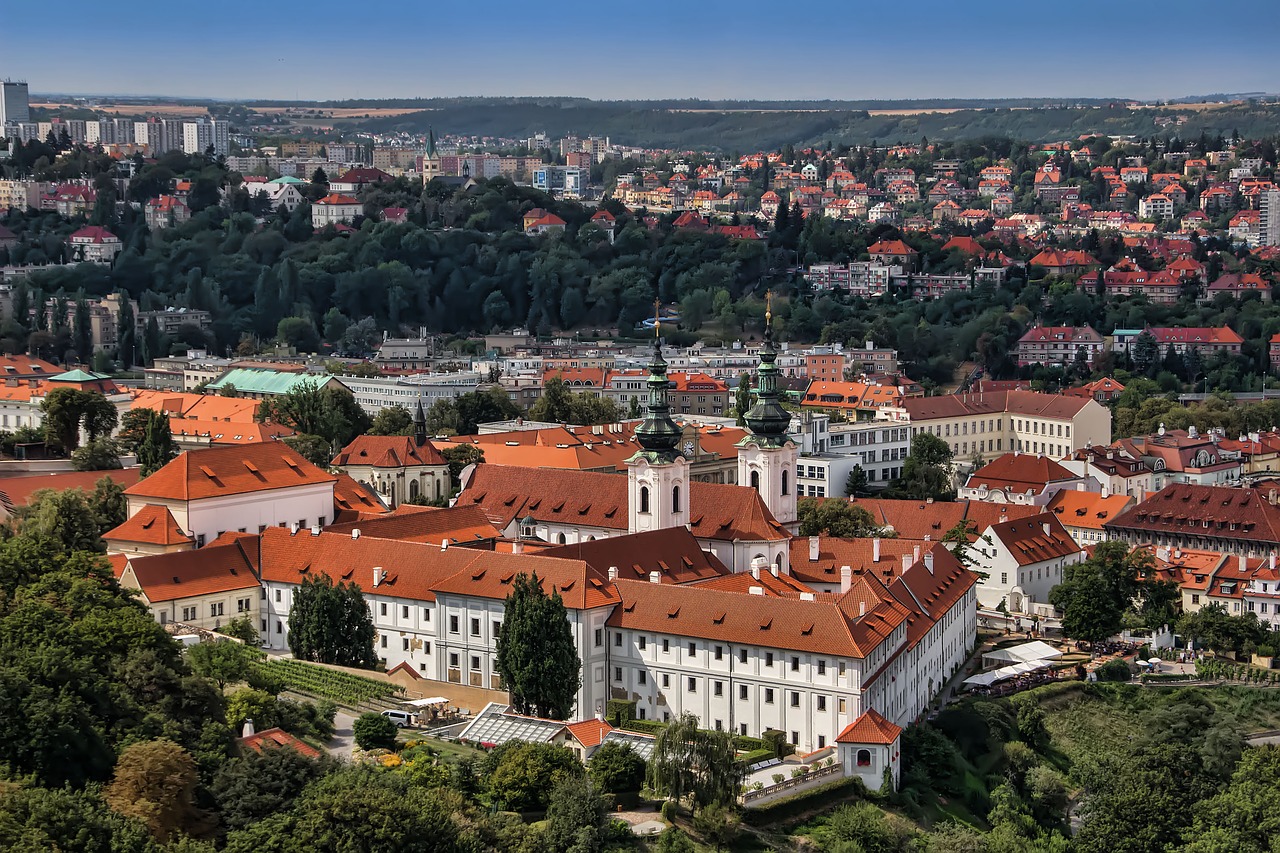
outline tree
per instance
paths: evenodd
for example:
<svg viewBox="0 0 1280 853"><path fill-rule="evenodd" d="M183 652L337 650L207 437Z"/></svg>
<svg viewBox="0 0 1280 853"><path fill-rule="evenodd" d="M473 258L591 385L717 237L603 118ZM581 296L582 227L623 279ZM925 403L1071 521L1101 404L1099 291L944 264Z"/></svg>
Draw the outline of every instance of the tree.
<svg viewBox="0 0 1280 853"><path fill-rule="evenodd" d="M87 503L100 535L104 534L123 523L128 518L128 507L122 486L108 476L104 476L96 481L94 489L87 497Z"/></svg>
<svg viewBox="0 0 1280 853"><path fill-rule="evenodd" d="M1063 611L1063 631L1066 636L1091 643L1103 641L1120 630L1124 608L1110 593L1108 586L1095 565L1087 561L1064 568L1062 581L1050 591L1050 602Z"/></svg>
<svg viewBox="0 0 1280 853"><path fill-rule="evenodd" d="M281 439L285 444L305 458L310 463L323 469L328 467L334 455L332 445L322 437L308 434L300 434L286 437Z"/></svg>
<svg viewBox="0 0 1280 853"><path fill-rule="evenodd" d="M582 765L571 751L561 745L550 743L528 743L513 741L494 750L486 763L492 767L487 774L490 795L496 806L507 810L524 811L547 808L551 792L562 779L583 777L584 773Z"/></svg>
<svg viewBox="0 0 1280 853"><path fill-rule="evenodd" d="M1229 785L1215 796L1196 804L1193 823L1183 833L1184 846L1177 848L1188 853L1218 853L1222 851L1266 851L1274 848L1274 840L1280 832L1280 818L1274 808L1275 791L1280 789L1280 749L1272 744L1249 748L1234 769Z"/></svg>
<svg viewBox="0 0 1280 853"><path fill-rule="evenodd" d="M954 498L951 469L952 453L949 445L941 438L930 433L922 433L913 436L910 453L903 465L901 476L891 484L886 494L891 497L922 500L950 500Z"/></svg>
<svg viewBox="0 0 1280 853"><path fill-rule="evenodd" d="M126 371L131 369L136 362L137 348L137 337L135 316L132 303L126 292L120 292L120 309L117 315L118 342L117 347L117 357L121 367Z"/></svg>
<svg viewBox="0 0 1280 853"><path fill-rule="evenodd" d="M361 750L384 749L394 749L398 730L394 722L384 715L374 712L367 712L360 715L353 724L353 733L356 744Z"/></svg>
<svg viewBox="0 0 1280 853"><path fill-rule="evenodd" d="M728 732L700 730L695 715L686 713L681 715L658 733L647 769L647 787L656 794L678 803L688 797L696 808L712 805L730 805L735 804L743 768L736 760L732 737Z"/></svg>
<svg viewBox="0 0 1280 853"><path fill-rule="evenodd" d="M137 460L141 470L141 476L146 477L163 467L177 455L177 447L172 437L169 417L167 413L152 409L142 409L147 413L142 428L142 436L136 447Z"/></svg>
<svg viewBox="0 0 1280 853"><path fill-rule="evenodd" d="M156 853L157 848L145 824L111 811L94 791L29 787L0 782L0 849L22 853L41 851L76 851L80 853Z"/></svg>
<svg viewBox="0 0 1280 853"><path fill-rule="evenodd" d="M277 326L277 340L284 346L293 347L296 351L306 353L317 352L320 348L320 336L313 322L309 319L298 317L285 317L280 320Z"/></svg>
<svg viewBox="0 0 1280 853"><path fill-rule="evenodd" d="M862 538L885 535L883 529L877 524L871 514L864 508L836 498L827 499L805 498L800 501L797 508L800 525L798 532L800 536L810 536L825 535L842 538Z"/></svg>
<svg viewBox="0 0 1280 853"><path fill-rule="evenodd" d="M441 455L448 463L452 489L456 491L461 488L461 473L467 467L474 464L482 464L485 460L482 448L471 444L456 444L448 447L441 451Z"/></svg>
<svg viewBox="0 0 1280 853"><path fill-rule="evenodd" d="M289 646L295 657L316 662L371 669L377 664L374 646L375 633L369 608L365 602L360 587L354 582L334 584L328 575L313 575L305 579L295 594L289 618Z"/></svg>
<svg viewBox="0 0 1280 853"><path fill-rule="evenodd" d="M77 471L88 471L115 470L123 467L120 461L120 448L116 442L109 438L97 438L78 448L71 455L72 468Z"/></svg>
<svg viewBox="0 0 1280 853"><path fill-rule="evenodd" d="M203 642L187 648L185 655L187 662L195 674L210 679L215 682L220 690L224 690L227 684L242 681L249 672L249 660L245 646L231 640L217 640L209 642Z"/></svg>
<svg viewBox="0 0 1280 853"><path fill-rule="evenodd" d="M256 646L260 640L260 635L257 627L249 616L245 615L234 618L221 628L219 632L226 636L238 639L250 647Z"/></svg>
<svg viewBox="0 0 1280 853"><path fill-rule="evenodd" d="M77 296L74 307L72 339L77 358L81 364L87 364L93 352L92 333L89 308L84 294L82 290Z"/></svg>
<svg viewBox="0 0 1280 853"><path fill-rule="evenodd" d="M333 445L344 446L357 435L365 433L372 422L348 390L329 383L322 388L310 380L299 383L286 393L262 401L256 415L257 421L277 423L289 427L299 433L318 436Z"/></svg>
<svg viewBox="0 0 1280 853"><path fill-rule="evenodd" d="M70 388L57 388L47 394L41 405L45 426L46 440L70 453L79 446L79 433L82 425L90 440L110 435L117 424L118 416L116 408L101 393Z"/></svg>
<svg viewBox="0 0 1280 853"><path fill-rule="evenodd" d="M850 471L847 477L845 485L845 494L849 497L863 497L869 494L867 475L861 465L855 465Z"/></svg>
<svg viewBox="0 0 1280 853"><path fill-rule="evenodd" d="M64 490L40 490L33 494L27 505L17 511L20 532L25 536L44 539L60 551L83 551L98 552L104 549L100 536L99 522L85 492L79 489Z"/></svg>
<svg viewBox="0 0 1280 853"><path fill-rule="evenodd" d="M152 315L148 318L143 331L143 360L146 365L153 362L155 358L167 355L168 349L163 336L160 330L156 316Z"/></svg>
<svg viewBox="0 0 1280 853"><path fill-rule="evenodd" d="M195 805L195 792L199 779L196 763L188 752L172 741L164 738L132 744L121 753L112 780L103 790L103 800L117 813L142 821L158 841L165 842L178 833L192 834L203 831L207 826L207 815Z"/></svg>
<svg viewBox="0 0 1280 853"><path fill-rule="evenodd" d="M549 850L567 853L596 853L602 849L606 816L605 800L590 776L563 774L551 789L547 813L546 842Z"/></svg>
<svg viewBox="0 0 1280 853"><path fill-rule="evenodd" d="M628 744L609 741L601 745L591 757L587 771L600 790L606 793L631 792L640 790L644 782L646 770L646 762Z"/></svg>
<svg viewBox="0 0 1280 853"><path fill-rule="evenodd" d="M210 789L218 804L219 815L224 826L233 831L245 828L291 808L309 784L325 775L333 766L327 758L311 759L289 747L246 750L241 756L222 765L214 776Z"/></svg>
<svg viewBox="0 0 1280 853"><path fill-rule="evenodd" d="M745 426L745 415L751 407L751 392L750 375L744 372L740 376L735 395L735 410L736 424L740 427Z"/></svg>
<svg viewBox="0 0 1280 853"><path fill-rule="evenodd" d="M1155 370L1159 363L1160 356L1157 341L1149 330L1144 330L1135 339L1132 346L1132 359L1135 369L1139 372L1149 377L1154 375Z"/></svg>
<svg viewBox="0 0 1280 853"><path fill-rule="evenodd" d="M369 435L392 436L411 435L413 431L413 417L405 407L398 405L394 405L382 409L375 415L367 432Z"/></svg>
<svg viewBox="0 0 1280 853"><path fill-rule="evenodd" d="M511 592L505 603L504 618L498 635L496 665L517 712L557 720L568 719L573 710L581 680L581 663L562 599L557 590L548 595L536 573L531 576L522 572L515 577Z"/></svg>
<svg viewBox="0 0 1280 853"><path fill-rule="evenodd" d="M583 424L612 423L620 419L620 413L612 401L587 393L574 393L560 376L556 375L546 381L542 395L529 410L529 417L534 420L558 423Z"/></svg>

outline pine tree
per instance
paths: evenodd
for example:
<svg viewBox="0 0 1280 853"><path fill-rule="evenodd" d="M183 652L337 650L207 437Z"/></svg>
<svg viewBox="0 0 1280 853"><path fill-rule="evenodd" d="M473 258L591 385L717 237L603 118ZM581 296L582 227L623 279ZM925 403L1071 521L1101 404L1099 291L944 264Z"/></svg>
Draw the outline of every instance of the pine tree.
<svg viewBox="0 0 1280 853"><path fill-rule="evenodd" d="M81 364L87 364L92 356L92 332L89 309L84 292L82 291L77 294L74 310L73 335L73 344L77 357Z"/></svg>
<svg viewBox="0 0 1280 853"><path fill-rule="evenodd" d="M176 447L172 437L169 418L166 413L155 410L147 410L149 414L143 433L143 437L136 450L137 460L141 470L141 476L146 477L165 465L176 456Z"/></svg>
<svg viewBox="0 0 1280 853"><path fill-rule="evenodd" d="M117 317L118 341L118 359L123 369L128 370L134 365L137 345L136 322L132 304L127 293L121 291L119 295L121 304Z"/></svg>
<svg viewBox="0 0 1280 853"><path fill-rule="evenodd" d="M564 604L558 592L548 595L535 572L532 576L522 573L515 577L511 594L506 602L503 622L498 636L496 665L517 712L558 720L567 719L573 711L581 678L581 663L569 624Z"/></svg>

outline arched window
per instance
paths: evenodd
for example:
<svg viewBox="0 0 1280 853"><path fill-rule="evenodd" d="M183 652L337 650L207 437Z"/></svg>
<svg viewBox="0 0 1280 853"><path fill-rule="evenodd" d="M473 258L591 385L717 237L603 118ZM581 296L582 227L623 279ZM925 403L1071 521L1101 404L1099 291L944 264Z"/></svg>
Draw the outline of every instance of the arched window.
<svg viewBox="0 0 1280 853"><path fill-rule="evenodd" d="M856 759L856 765L859 767L869 767L872 762L870 750L864 749L857 750Z"/></svg>
<svg viewBox="0 0 1280 853"><path fill-rule="evenodd" d="M781 476L781 494L785 496L789 494L789 473L787 470L783 470Z"/></svg>
<svg viewBox="0 0 1280 853"><path fill-rule="evenodd" d="M760 477L759 472L753 470L750 475L750 487L758 491L760 486Z"/></svg>
<svg viewBox="0 0 1280 853"><path fill-rule="evenodd" d="M411 480L409 484L409 494L410 500L416 499L419 494L419 483L415 480Z"/></svg>
<svg viewBox="0 0 1280 853"><path fill-rule="evenodd" d="M566 537L564 533L559 533L557 539L558 544L566 544Z"/></svg>
<svg viewBox="0 0 1280 853"><path fill-rule="evenodd" d="M650 511L649 506L649 490L647 486L642 486L640 490L640 503L639 512L643 513L647 513Z"/></svg>
<svg viewBox="0 0 1280 853"><path fill-rule="evenodd" d="M680 512L681 505L680 502L680 487L678 486L673 486L672 493L672 507L671 505L672 512Z"/></svg>

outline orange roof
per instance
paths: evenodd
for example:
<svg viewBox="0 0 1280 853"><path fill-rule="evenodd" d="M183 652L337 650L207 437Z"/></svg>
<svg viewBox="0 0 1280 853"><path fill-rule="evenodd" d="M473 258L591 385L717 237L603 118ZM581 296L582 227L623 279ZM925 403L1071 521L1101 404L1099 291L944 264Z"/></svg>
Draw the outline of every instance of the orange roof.
<svg viewBox="0 0 1280 853"><path fill-rule="evenodd" d="M249 559L239 542L219 545L210 545L197 550L129 558L125 576L131 573L148 601L152 604L213 594L260 587Z"/></svg>
<svg viewBox="0 0 1280 853"><path fill-rule="evenodd" d="M1056 515L1050 512L1044 512L1038 515L994 525L991 529L991 537L1003 543L1020 566L1033 565L1046 560L1064 557L1079 551L1079 547L1067 532Z"/></svg>
<svg viewBox="0 0 1280 853"><path fill-rule="evenodd" d="M361 537L383 538L439 545L443 540L458 545L496 540L502 535L489 521L481 509L473 505L459 505L446 508L414 507L408 512L402 507L373 519L358 521L347 521L329 526L325 532L349 533L359 529Z"/></svg>
<svg viewBox="0 0 1280 853"><path fill-rule="evenodd" d="M567 608L579 610L602 607L618 603L617 592L605 577L594 571L584 561L547 557L540 553L531 555L502 553L458 548L436 553L475 554L462 570L437 584L436 591L485 598L503 600L510 594L515 577L520 573L536 573L545 592L559 594Z"/></svg>
<svg viewBox="0 0 1280 853"><path fill-rule="evenodd" d="M376 517L385 514L388 510L369 490L344 473L338 473L336 477L334 500L336 510L335 519L340 518L349 519L351 514L359 516L371 515Z"/></svg>
<svg viewBox="0 0 1280 853"><path fill-rule="evenodd" d="M1032 491L1038 494L1051 482L1077 479L1077 475L1062 466L1047 456L1015 453L1006 453L988 463L969 476L965 488L975 489L984 486L990 489L1021 492Z"/></svg>
<svg viewBox="0 0 1280 853"><path fill-rule="evenodd" d="M264 749L287 747L295 750L302 755L309 758L318 758L322 753L308 744L278 727L274 727L237 740L241 747L261 753Z"/></svg>
<svg viewBox="0 0 1280 853"><path fill-rule="evenodd" d="M1043 511L1038 507L990 503L972 500L961 500L950 502L927 502L916 500L899 500L868 498L861 498L849 501L869 511L878 525L888 525L903 539L923 540L927 536L936 541L961 521L968 522L980 534L993 524L1037 514ZM882 540L882 549L888 540Z"/></svg>
<svg viewBox="0 0 1280 853"><path fill-rule="evenodd" d="M610 568L616 569L618 578L634 580L649 580L652 572L658 572L663 583L679 584L727 575L730 571L715 555L703 550L692 533L683 526L616 537L605 537L594 540L548 548L540 553L550 557L561 557L584 561L597 572L607 577Z"/></svg>
<svg viewBox="0 0 1280 853"><path fill-rule="evenodd" d="M873 709L869 709L856 720L848 725L836 738L836 743L871 744L890 745L899 739L903 729L885 718Z"/></svg>
<svg viewBox="0 0 1280 853"><path fill-rule="evenodd" d="M387 436L361 435L354 438L329 464L339 467L354 465L369 465L382 468L397 468L413 466L447 466L446 461L429 442L419 446L413 436Z"/></svg>
<svg viewBox="0 0 1280 853"><path fill-rule="evenodd" d="M11 512L14 508L26 505L35 492L46 489L60 491L76 488L91 492L99 480L105 477L126 489L138 482L142 469L136 467L116 470L79 472L61 472L0 479L0 506Z"/></svg>
<svg viewBox="0 0 1280 853"><path fill-rule="evenodd" d="M0 355L0 376L11 377L20 377L24 379L45 378L63 373L62 369L44 360L29 356Z"/></svg>
<svg viewBox="0 0 1280 853"><path fill-rule="evenodd" d="M1067 526L1092 529L1101 531L1105 522L1117 516L1133 503L1134 498L1124 495L1113 495L1105 497L1098 493L1072 490L1060 490L1046 505L1046 510L1055 513L1063 524Z"/></svg>
<svg viewBox="0 0 1280 853"><path fill-rule="evenodd" d="M243 423L237 422L227 423L188 418L171 418L170 425L171 434L175 437L208 438L210 446L237 445L271 442L282 437L295 435L295 430L278 424L264 423Z"/></svg>
<svg viewBox="0 0 1280 853"><path fill-rule="evenodd" d="M342 194L332 193L317 201L316 204L325 205L354 205L359 206L361 203L356 199Z"/></svg>
<svg viewBox="0 0 1280 853"><path fill-rule="evenodd" d="M173 420L179 418L226 423L253 423L261 401L256 400L197 394L138 389L133 391L133 399L130 404L130 409L146 408L168 413ZM179 425L171 420L171 427L176 430Z"/></svg>
<svg viewBox="0 0 1280 853"><path fill-rule="evenodd" d="M917 254L916 251L900 240L882 241L877 242L868 248L868 253L873 255L877 254L896 255L906 255Z"/></svg>
<svg viewBox="0 0 1280 853"><path fill-rule="evenodd" d="M565 725L565 729L585 748L591 748L599 745L603 740L605 736L614 730L610 724L602 720L591 719Z"/></svg>
<svg viewBox="0 0 1280 853"><path fill-rule="evenodd" d="M103 540L160 545L165 546L191 543L193 538L182 530L170 512L166 507L147 504L123 523L102 536Z"/></svg>
<svg viewBox="0 0 1280 853"><path fill-rule="evenodd" d="M282 442L264 443L210 448L185 452L148 477L126 490L127 495L177 500L192 500L299 486L336 482L336 477L315 466Z"/></svg>

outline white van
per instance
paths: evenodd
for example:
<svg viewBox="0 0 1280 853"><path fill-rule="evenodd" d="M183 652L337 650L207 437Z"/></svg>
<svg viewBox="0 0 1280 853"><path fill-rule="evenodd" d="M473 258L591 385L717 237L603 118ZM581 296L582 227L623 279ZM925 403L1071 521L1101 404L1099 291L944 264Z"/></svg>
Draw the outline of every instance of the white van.
<svg viewBox="0 0 1280 853"><path fill-rule="evenodd" d="M415 725L415 715L406 711L388 709L383 711L382 715L394 722L398 728L401 728Z"/></svg>

